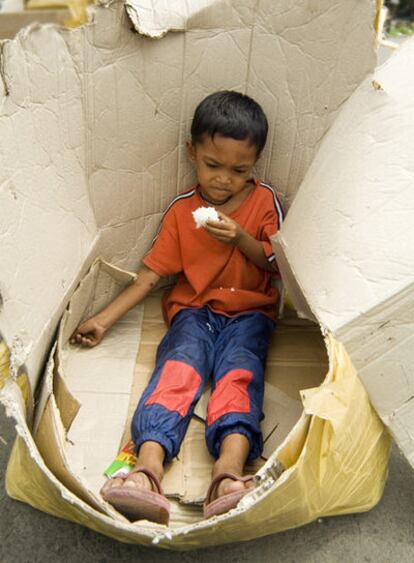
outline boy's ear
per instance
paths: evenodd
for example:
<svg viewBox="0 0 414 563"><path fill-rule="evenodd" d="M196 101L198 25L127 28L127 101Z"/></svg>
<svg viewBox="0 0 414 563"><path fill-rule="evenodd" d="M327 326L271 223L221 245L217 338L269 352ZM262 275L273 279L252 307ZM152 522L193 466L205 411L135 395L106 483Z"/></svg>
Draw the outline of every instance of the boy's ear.
<svg viewBox="0 0 414 563"><path fill-rule="evenodd" d="M195 160L195 148L191 140L187 140L186 143L187 153L190 160L193 161Z"/></svg>

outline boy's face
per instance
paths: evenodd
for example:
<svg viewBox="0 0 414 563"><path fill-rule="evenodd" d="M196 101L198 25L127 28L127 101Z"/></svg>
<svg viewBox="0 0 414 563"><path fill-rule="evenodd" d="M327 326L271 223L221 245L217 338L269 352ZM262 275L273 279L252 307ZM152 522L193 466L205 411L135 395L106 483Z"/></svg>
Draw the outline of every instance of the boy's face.
<svg viewBox="0 0 414 563"><path fill-rule="evenodd" d="M196 168L197 178L203 193L213 204L219 205L225 202L231 197L241 192L245 187L252 174L252 169L257 159L257 149L246 140L236 140L232 138L216 135L212 138L206 134L202 142L194 145L189 141L187 145L190 159L194 161Z"/></svg>

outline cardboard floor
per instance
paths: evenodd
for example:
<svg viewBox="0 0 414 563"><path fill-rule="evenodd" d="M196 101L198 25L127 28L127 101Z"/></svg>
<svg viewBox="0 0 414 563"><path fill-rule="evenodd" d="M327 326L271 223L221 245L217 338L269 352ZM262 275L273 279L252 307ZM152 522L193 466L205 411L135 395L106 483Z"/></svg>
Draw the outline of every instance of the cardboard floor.
<svg viewBox="0 0 414 563"><path fill-rule="evenodd" d="M161 291L155 292L114 326L98 347L87 350L67 344L67 338L80 315L87 316L102 303L102 294L106 299L111 291L116 291L114 280L102 265L91 272L72 301L68 315L61 326L58 351L46 377L50 377L49 387L54 391L45 402L44 410L37 424L36 441L50 467L84 499L100 510L114 515L112 509L100 499L99 491L105 480L104 471L116 456L121 448L130 438L130 421L138 401L152 373L157 347L166 330L161 311ZM264 440L263 456L246 467L246 473L255 473L283 442L302 414L299 390L319 386L327 373L328 361L324 342L318 326L308 321L298 319L293 311L286 309L284 318L279 321L273 335L267 361L264 410L265 416L262 425ZM204 438L204 423L209 393L208 388L198 404L179 454L167 468L163 483L165 494L178 502L173 502L172 521L176 517L176 524L201 519L201 505L210 482L213 460L206 448ZM87 311L82 310L85 302L90 304Z"/></svg>

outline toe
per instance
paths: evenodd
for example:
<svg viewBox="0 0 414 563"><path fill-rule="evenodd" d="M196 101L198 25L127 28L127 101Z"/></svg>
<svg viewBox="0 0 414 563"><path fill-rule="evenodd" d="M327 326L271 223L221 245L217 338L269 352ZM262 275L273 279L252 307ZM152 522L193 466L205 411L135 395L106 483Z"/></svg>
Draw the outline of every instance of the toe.
<svg viewBox="0 0 414 563"><path fill-rule="evenodd" d="M99 493L103 494L113 487L122 486L124 480L120 478L109 478L105 483L101 489Z"/></svg>
<svg viewBox="0 0 414 563"><path fill-rule="evenodd" d="M224 479L220 484L217 490L217 498L221 497L221 496L241 491L245 489L245 485L243 482L230 479Z"/></svg>
<svg viewBox="0 0 414 563"><path fill-rule="evenodd" d="M151 484L147 476L143 473L137 472L138 473L133 473L128 476L123 486L134 488L144 488L150 490L152 489Z"/></svg>

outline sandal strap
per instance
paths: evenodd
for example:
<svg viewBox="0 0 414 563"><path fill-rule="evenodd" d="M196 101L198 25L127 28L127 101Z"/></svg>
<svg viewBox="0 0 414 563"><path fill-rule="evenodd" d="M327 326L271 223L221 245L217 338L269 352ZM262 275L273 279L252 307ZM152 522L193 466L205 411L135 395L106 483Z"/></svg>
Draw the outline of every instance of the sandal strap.
<svg viewBox="0 0 414 563"><path fill-rule="evenodd" d="M150 481L152 488L156 490L155 491L162 495L164 495L160 482L156 475L155 476L154 472L146 468L141 466L142 467L137 467L132 470L126 475L121 478L126 479L131 475L135 473L142 473L147 476Z"/></svg>
<svg viewBox="0 0 414 563"><path fill-rule="evenodd" d="M212 498L216 491L219 485L224 479L228 478L234 480L232 481L237 481L245 483L253 480L253 476L247 476L241 477L232 473L224 472L217 475L212 481L208 489L206 497L206 504L210 504L212 502Z"/></svg>

